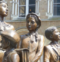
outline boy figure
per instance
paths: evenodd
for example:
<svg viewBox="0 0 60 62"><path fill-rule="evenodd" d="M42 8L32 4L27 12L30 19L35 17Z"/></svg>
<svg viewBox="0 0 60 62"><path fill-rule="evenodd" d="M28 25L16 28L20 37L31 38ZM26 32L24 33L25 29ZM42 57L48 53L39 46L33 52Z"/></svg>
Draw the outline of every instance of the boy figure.
<svg viewBox="0 0 60 62"><path fill-rule="evenodd" d="M60 45L58 44L58 40L60 40L60 34L58 30L55 26L51 27L50 27L45 30L45 35L47 39L51 40L51 43L48 45L44 47L44 62L60 62Z"/></svg>
<svg viewBox="0 0 60 62"><path fill-rule="evenodd" d="M20 39L18 35L15 31L11 30L5 30L7 31L3 31L1 32L2 38L2 48L5 49L6 49L6 51L4 55L3 61L1 62L19 62L20 60L19 56L15 50L13 49L16 49L17 45L18 42L19 44Z"/></svg>

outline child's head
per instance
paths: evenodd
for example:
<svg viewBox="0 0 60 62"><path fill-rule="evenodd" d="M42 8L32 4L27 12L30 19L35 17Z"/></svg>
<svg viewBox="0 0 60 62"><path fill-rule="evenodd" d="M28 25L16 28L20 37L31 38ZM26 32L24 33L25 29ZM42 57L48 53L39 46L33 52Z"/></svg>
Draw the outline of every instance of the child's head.
<svg viewBox="0 0 60 62"><path fill-rule="evenodd" d="M55 26L54 26L47 28L45 31L45 35L47 39L54 41L58 41L60 38L60 34L58 30Z"/></svg>
<svg viewBox="0 0 60 62"><path fill-rule="evenodd" d="M4 16L4 17L8 15L8 11L7 4L5 2L1 1L0 2L0 16Z"/></svg>
<svg viewBox="0 0 60 62"><path fill-rule="evenodd" d="M6 49L9 47L13 48L17 48L18 42L19 44L20 39L18 35L15 31L11 30L5 30L7 31L3 31L1 32L2 38L2 46L5 50Z"/></svg>
<svg viewBox="0 0 60 62"><path fill-rule="evenodd" d="M26 21L28 30L31 29L31 30L35 30L39 28L41 25L41 21L37 15L33 13L29 13L26 18ZM34 28L35 29L33 29L33 28Z"/></svg>

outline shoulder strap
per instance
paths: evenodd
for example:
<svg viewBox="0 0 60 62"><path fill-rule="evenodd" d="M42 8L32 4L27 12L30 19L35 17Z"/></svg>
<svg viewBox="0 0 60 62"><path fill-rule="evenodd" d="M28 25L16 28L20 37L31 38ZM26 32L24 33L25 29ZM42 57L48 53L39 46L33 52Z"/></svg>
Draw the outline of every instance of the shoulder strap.
<svg viewBox="0 0 60 62"><path fill-rule="evenodd" d="M57 55L58 56L59 56L57 52L54 48L52 48Z"/></svg>
<svg viewBox="0 0 60 62"><path fill-rule="evenodd" d="M55 53L56 53L57 57L57 61L60 61L60 56L54 48L52 48Z"/></svg>

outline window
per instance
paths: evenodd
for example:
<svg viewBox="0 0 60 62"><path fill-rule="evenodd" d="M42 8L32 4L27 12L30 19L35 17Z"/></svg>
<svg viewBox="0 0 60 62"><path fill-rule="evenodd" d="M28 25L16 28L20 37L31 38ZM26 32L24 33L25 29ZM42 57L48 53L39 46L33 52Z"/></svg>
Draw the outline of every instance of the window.
<svg viewBox="0 0 60 62"><path fill-rule="evenodd" d="M29 0L29 13L34 12L35 14L35 0Z"/></svg>
<svg viewBox="0 0 60 62"><path fill-rule="evenodd" d="M19 0L19 17L25 17L26 11L26 0Z"/></svg>
<svg viewBox="0 0 60 62"><path fill-rule="evenodd" d="M35 0L19 0L19 17L24 17L29 13L34 12L35 14Z"/></svg>
<svg viewBox="0 0 60 62"><path fill-rule="evenodd" d="M26 17L27 14L30 13L34 12L35 13L38 15L40 15L39 10L39 4L40 0L13 0L9 2L12 4L12 8L11 12L12 10L11 14L12 12L11 16L13 20L14 19L22 17Z"/></svg>
<svg viewBox="0 0 60 62"><path fill-rule="evenodd" d="M60 0L54 0L54 6L53 15L58 16L60 15Z"/></svg>

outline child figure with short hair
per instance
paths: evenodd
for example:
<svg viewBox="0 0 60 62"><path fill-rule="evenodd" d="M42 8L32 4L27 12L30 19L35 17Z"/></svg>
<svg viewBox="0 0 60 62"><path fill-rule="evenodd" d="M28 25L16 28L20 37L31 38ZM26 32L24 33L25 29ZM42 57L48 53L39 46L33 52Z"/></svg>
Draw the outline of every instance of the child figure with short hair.
<svg viewBox="0 0 60 62"><path fill-rule="evenodd" d="M45 30L45 34L46 38L50 40L51 41L49 45L48 43L48 45L44 47L44 62L60 62L60 46L58 42L59 39L60 41L60 33L56 27L55 26L51 26L53 27L50 27Z"/></svg>

